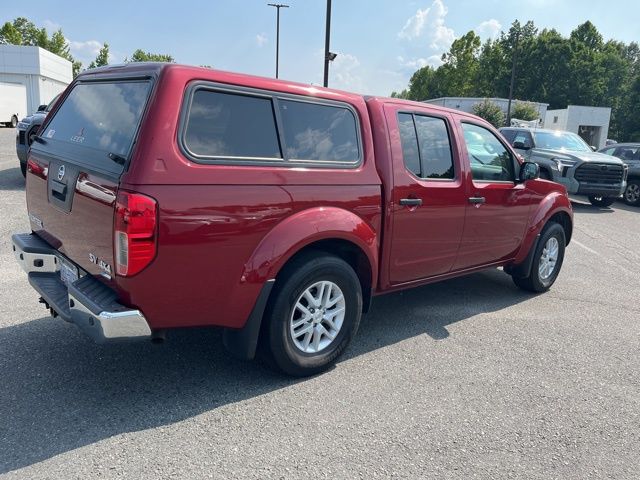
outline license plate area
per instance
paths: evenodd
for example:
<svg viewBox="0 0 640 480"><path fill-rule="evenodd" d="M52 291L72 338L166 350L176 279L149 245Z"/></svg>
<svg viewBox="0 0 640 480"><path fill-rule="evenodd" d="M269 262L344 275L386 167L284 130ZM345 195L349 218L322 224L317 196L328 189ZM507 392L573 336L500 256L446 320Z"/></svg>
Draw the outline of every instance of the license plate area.
<svg viewBox="0 0 640 480"><path fill-rule="evenodd" d="M79 271L77 267L69 262L60 257L58 258L60 265L60 274L62 282L68 287L73 283L79 278Z"/></svg>

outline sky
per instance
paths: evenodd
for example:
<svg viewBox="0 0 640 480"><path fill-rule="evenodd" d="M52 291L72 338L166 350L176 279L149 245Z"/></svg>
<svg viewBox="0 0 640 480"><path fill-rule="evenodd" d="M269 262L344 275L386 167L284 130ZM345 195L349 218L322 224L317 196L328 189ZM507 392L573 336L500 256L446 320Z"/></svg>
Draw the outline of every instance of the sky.
<svg viewBox="0 0 640 480"><path fill-rule="evenodd" d="M424 65L438 66L442 55L455 39L473 29L483 39L496 37L516 19L523 23L532 19L538 28L554 28L565 36L585 20L590 20L605 38L628 42L640 40L640 2L635 0L438 0L332 0L331 51L338 54L330 68L329 86L366 94L385 95L405 89L413 72ZM271 77L275 76L276 10L268 5L275 0L235 0L182 1L114 0L98 2L90 0L31 0L27 2L5 2L0 12L0 22L10 21L22 15L50 32L61 27L70 44L72 54L86 66L94 59L103 42L110 44L111 63L120 63L137 49L172 55L178 63L213 66L214 68ZM322 86L326 0L277 0L291 7L281 9L279 78Z"/></svg>

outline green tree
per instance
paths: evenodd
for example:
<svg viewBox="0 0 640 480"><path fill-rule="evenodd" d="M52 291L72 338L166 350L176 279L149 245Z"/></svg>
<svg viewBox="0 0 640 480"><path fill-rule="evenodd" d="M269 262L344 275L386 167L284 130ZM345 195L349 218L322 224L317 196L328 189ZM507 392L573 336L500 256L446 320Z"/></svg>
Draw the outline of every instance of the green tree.
<svg viewBox="0 0 640 480"><path fill-rule="evenodd" d="M175 61L171 55L167 54L158 54L154 53L146 52L138 48L132 55L131 59L125 59L125 62L161 62L174 63Z"/></svg>
<svg viewBox="0 0 640 480"><path fill-rule="evenodd" d="M21 32L10 22L6 22L0 29L0 44L22 45L23 44Z"/></svg>
<svg viewBox="0 0 640 480"><path fill-rule="evenodd" d="M535 120L541 117L540 116L538 110L534 104L529 102L516 102L512 107L512 118L528 121Z"/></svg>
<svg viewBox="0 0 640 480"><path fill-rule="evenodd" d="M18 45L34 46L38 46L46 49L48 45L48 36L45 28L37 28L34 23L23 17L17 17L12 23L14 28L19 32L21 41Z"/></svg>
<svg viewBox="0 0 640 480"><path fill-rule="evenodd" d="M478 57L481 45L481 39L473 31L469 31L468 33L453 42L449 51L442 56L443 64L439 69L442 73L444 83L443 88L449 96L473 96L477 94L477 89L475 81L479 66Z"/></svg>
<svg viewBox="0 0 640 480"><path fill-rule="evenodd" d="M109 45L105 42L102 47L98 53L96 59L90 63L89 68L94 68L108 65L109 55Z"/></svg>
<svg viewBox="0 0 640 480"><path fill-rule="evenodd" d="M474 105L472 109L474 114L484 119L490 123L497 128L504 126L505 121L505 117L503 111L499 106L487 99L486 99L481 102Z"/></svg>
<svg viewBox="0 0 640 480"><path fill-rule="evenodd" d="M37 46L47 50L68 60L72 63L72 70L74 78L78 74L82 67L82 63L74 59L70 52L69 44L64 35L61 29L57 30L50 39L45 28L38 28L34 23L23 17L19 17L11 22L6 22L0 30L0 43L28 46Z"/></svg>

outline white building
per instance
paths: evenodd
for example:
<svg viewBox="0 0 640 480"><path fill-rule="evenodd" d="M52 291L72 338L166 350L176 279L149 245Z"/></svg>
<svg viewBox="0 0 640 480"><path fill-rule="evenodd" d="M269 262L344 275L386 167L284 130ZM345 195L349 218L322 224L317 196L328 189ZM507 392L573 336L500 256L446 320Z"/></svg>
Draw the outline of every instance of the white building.
<svg viewBox="0 0 640 480"><path fill-rule="evenodd" d="M587 143L600 149L606 145L611 113L611 108L605 107L597 107L569 105L566 109L548 110L544 119L544 128L559 130L566 130L580 135Z"/></svg>
<svg viewBox="0 0 640 480"><path fill-rule="evenodd" d="M460 97L443 97L439 98L426 100L423 102L459 110L469 113L473 113L473 108L475 105L487 100L499 106L506 115L508 106L508 99L502 98ZM548 106L546 103L528 102L515 99L512 102L512 111L517 102L532 104L538 110L538 118L542 121L544 121Z"/></svg>
<svg viewBox="0 0 640 480"><path fill-rule="evenodd" d="M35 112L39 105L50 103L53 97L65 89L72 80L72 62L39 47L30 46L0 45L0 82L24 85L26 98L27 110L29 114Z"/></svg>

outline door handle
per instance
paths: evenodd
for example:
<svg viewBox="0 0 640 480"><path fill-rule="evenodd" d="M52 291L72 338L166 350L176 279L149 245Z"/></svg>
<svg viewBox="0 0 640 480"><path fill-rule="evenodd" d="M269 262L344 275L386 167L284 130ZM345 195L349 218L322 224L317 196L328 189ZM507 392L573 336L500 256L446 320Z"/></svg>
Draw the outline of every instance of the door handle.
<svg viewBox="0 0 640 480"><path fill-rule="evenodd" d="M59 200L64 201L66 197L67 189L67 185L61 182L55 181L56 180L51 180L51 189L52 195L59 199Z"/></svg>
<svg viewBox="0 0 640 480"><path fill-rule="evenodd" d="M400 199L399 204L402 206L414 206L412 207L420 206L423 204L422 199L416 198L402 198L404 199Z"/></svg>
<svg viewBox="0 0 640 480"><path fill-rule="evenodd" d="M468 199L471 204L479 205L480 204L484 204L485 202L485 197L469 197Z"/></svg>

